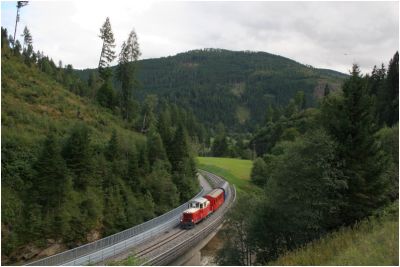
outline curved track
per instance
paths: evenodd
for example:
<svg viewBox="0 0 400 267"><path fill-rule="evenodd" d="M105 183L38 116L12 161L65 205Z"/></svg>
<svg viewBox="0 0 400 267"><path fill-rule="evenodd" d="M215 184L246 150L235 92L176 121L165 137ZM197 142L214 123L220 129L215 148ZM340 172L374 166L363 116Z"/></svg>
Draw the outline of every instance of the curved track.
<svg viewBox="0 0 400 267"><path fill-rule="evenodd" d="M156 240L156 245L150 245L146 248L136 253L135 255L145 261L142 265L166 265L184 253L218 228L223 221L223 216L228 210L236 199L236 191L234 187L229 187L229 188L226 200L220 208L207 219L198 224L195 228L188 230L179 230L173 234L159 241ZM202 171L203 174L208 176L207 179L214 187L216 187L225 182L223 179L211 173ZM142 251L146 251L143 255Z"/></svg>

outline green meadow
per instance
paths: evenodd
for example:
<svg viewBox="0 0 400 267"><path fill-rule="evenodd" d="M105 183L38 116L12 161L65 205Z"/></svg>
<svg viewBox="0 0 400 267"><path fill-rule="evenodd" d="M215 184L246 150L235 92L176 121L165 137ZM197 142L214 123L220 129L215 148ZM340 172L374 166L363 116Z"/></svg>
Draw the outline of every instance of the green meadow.
<svg viewBox="0 0 400 267"><path fill-rule="evenodd" d="M254 191L259 189L250 182L250 175L253 164L251 160L245 160L229 158L203 157L198 157L198 168L211 172L223 177L230 183L235 185L239 193L242 191L249 192Z"/></svg>

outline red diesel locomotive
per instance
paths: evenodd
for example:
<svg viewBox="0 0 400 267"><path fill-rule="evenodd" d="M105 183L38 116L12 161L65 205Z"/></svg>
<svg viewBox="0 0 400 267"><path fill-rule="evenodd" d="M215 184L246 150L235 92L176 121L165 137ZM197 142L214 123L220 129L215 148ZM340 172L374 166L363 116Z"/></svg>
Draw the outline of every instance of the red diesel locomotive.
<svg viewBox="0 0 400 267"><path fill-rule="evenodd" d="M184 211L181 220L181 227L187 229L193 228L196 224L208 217L208 216L214 212L224 203L226 194L225 190L222 188L218 188L213 190L209 193L202 197L197 198L189 202L189 206L187 210Z"/></svg>

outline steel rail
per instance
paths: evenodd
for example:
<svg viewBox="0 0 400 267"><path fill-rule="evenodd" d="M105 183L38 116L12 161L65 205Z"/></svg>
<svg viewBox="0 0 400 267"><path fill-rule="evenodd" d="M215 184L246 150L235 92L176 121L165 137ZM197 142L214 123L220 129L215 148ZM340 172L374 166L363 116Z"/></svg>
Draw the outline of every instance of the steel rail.
<svg viewBox="0 0 400 267"><path fill-rule="evenodd" d="M224 219L223 215L226 213L236 200L236 189L234 185L229 187L228 204L224 209L222 213L210 220L208 225L193 235L178 244L171 247L167 249L162 253L144 262L142 265L166 265L191 248L197 244L220 226ZM213 186L219 185L225 182L222 178L206 171L200 170L200 171L208 176L208 180L215 184Z"/></svg>

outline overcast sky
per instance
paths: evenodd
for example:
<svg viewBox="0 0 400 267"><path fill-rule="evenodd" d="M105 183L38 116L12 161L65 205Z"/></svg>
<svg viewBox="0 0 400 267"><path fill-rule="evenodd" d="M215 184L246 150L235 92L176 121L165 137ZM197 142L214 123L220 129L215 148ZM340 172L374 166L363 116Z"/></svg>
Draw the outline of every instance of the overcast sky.
<svg viewBox="0 0 400 267"><path fill-rule="evenodd" d="M21 19L16 33L19 37L26 24L33 35L34 49L43 51L57 62L61 59L64 64L71 64L76 68L90 68L97 67L102 43L98 37L100 27L109 16L119 52L122 41L127 39L130 30L134 28L138 35L143 58L163 57L190 50L204 48L222 48L232 50L246 50L263 51L287 57L304 64L309 64L315 67L332 69L347 73L353 62L359 63L363 72L369 72L374 65L386 64L399 47L399 2L186 2L146 1L110 1L95 1L31 2L21 9ZM16 12L16 2L1 2L1 25L13 34Z"/></svg>

